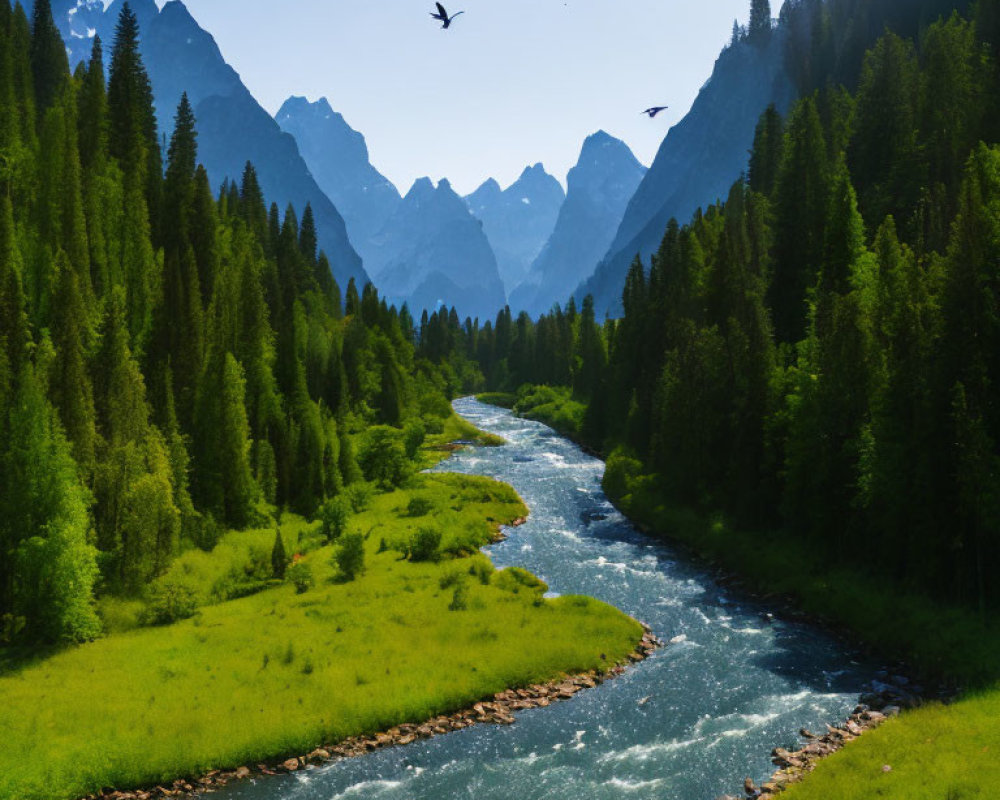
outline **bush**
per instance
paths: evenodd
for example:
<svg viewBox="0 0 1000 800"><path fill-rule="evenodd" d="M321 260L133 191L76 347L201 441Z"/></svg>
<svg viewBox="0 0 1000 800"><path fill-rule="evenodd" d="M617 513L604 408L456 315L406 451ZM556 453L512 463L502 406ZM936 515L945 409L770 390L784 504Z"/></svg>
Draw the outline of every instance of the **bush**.
<svg viewBox="0 0 1000 800"><path fill-rule="evenodd" d="M449 611L462 611L467 609L468 605L468 588L465 582L459 582L454 588L453 598L449 606Z"/></svg>
<svg viewBox="0 0 1000 800"><path fill-rule="evenodd" d="M469 575L477 577L482 585L489 585L492 577L496 570L492 563L488 559L482 558L473 562L469 569Z"/></svg>
<svg viewBox="0 0 1000 800"><path fill-rule="evenodd" d="M359 482L353 484L348 487L344 494L351 508L355 514L363 513L369 506L373 493L372 487L366 483Z"/></svg>
<svg viewBox="0 0 1000 800"><path fill-rule="evenodd" d="M509 567L497 573L494 584L502 590L517 594L523 589L540 596L548 591L548 585L526 570L516 567Z"/></svg>
<svg viewBox="0 0 1000 800"><path fill-rule="evenodd" d="M439 560L442 535L441 531L435 528L422 527L411 540L410 553L410 560L414 562L427 562Z"/></svg>
<svg viewBox="0 0 1000 800"><path fill-rule="evenodd" d="M175 582L157 582L151 590L147 608L141 617L143 624L152 625L167 625L194 616L198 606L196 594L191 587Z"/></svg>
<svg viewBox="0 0 1000 800"><path fill-rule="evenodd" d="M402 431L386 426L374 426L368 430L365 443L359 459L359 464L367 480L375 483L385 492L401 485L409 475L411 466L404 447Z"/></svg>
<svg viewBox="0 0 1000 800"><path fill-rule="evenodd" d="M303 561L295 562L287 571L286 578L295 586L297 594L302 594L306 592L315 585L315 581L311 567Z"/></svg>
<svg viewBox="0 0 1000 800"><path fill-rule="evenodd" d="M407 458L414 459L424 443L426 436L426 429L421 421L416 420L407 424L404 429L404 447Z"/></svg>
<svg viewBox="0 0 1000 800"><path fill-rule="evenodd" d="M433 510L434 506L432 502L426 498L422 497L413 497L410 501L407 508L407 515L411 517L422 517L427 515Z"/></svg>
<svg viewBox="0 0 1000 800"><path fill-rule="evenodd" d="M364 561L365 557L364 548L364 540L361 532L343 535L340 545L334 553L333 562L343 579L348 581L353 580L365 571Z"/></svg>
<svg viewBox="0 0 1000 800"><path fill-rule="evenodd" d="M636 459L628 456L620 447L614 451L607 460L603 482L603 488L608 497L614 501L619 501L631 492L631 484L635 477L642 473L642 464Z"/></svg>
<svg viewBox="0 0 1000 800"><path fill-rule="evenodd" d="M351 504L348 498L340 496L327 501L320 509L321 531L326 543L330 543L338 539L344 533L347 524L353 512Z"/></svg>

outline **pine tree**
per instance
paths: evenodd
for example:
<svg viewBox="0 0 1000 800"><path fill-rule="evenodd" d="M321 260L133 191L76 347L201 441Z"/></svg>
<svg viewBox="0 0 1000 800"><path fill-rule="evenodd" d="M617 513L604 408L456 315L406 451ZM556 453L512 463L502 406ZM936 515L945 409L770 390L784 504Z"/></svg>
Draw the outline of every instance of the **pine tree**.
<svg viewBox="0 0 1000 800"><path fill-rule="evenodd" d="M96 446L96 421L92 386L85 359L84 343L86 336L87 316L75 271L70 266L64 253L60 252L57 264L59 286L55 298L59 313L54 317L53 340L58 356L52 367L49 383L51 395L73 449L73 456L86 475L94 468Z"/></svg>
<svg viewBox="0 0 1000 800"><path fill-rule="evenodd" d="M40 116L56 102L67 85L69 76L69 67L65 44L53 20L50 0L35 0L33 10L30 57L31 69L34 82L36 110Z"/></svg>
<svg viewBox="0 0 1000 800"><path fill-rule="evenodd" d="M84 171L96 170L107 153L108 137L108 106L106 89L102 42L99 36L94 36L91 55L78 95L78 137L81 166Z"/></svg>
<svg viewBox="0 0 1000 800"><path fill-rule="evenodd" d="M769 0L751 0L750 19L748 29L749 40L755 43L764 43L770 38L772 27L771 9Z"/></svg>
<svg viewBox="0 0 1000 800"><path fill-rule="evenodd" d="M784 156L779 172L774 207L775 219L774 270L769 299L772 310L777 339L782 342L795 342L802 338L805 328L807 289L813 285L823 260L824 233L829 201L827 149L814 97L808 97L797 104L789 118Z"/></svg>
<svg viewBox="0 0 1000 800"><path fill-rule="evenodd" d="M137 18L126 1L122 7L116 30L107 92L109 113L109 152L119 162L127 178L142 188L151 235L158 239L162 167L152 89L150 81L139 51L139 31Z"/></svg>
<svg viewBox="0 0 1000 800"><path fill-rule="evenodd" d="M758 122L750 157L748 172L749 185L752 190L770 197L774 191L782 159L784 144L783 120L772 103L765 111Z"/></svg>
<svg viewBox="0 0 1000 800"><path fill-rule="evenodd" d="M275 538L271 553L271 557L272 573L273 577L279 580L283 580L285 576L289 561L280 528L276 526L275 531Z"/></svg>

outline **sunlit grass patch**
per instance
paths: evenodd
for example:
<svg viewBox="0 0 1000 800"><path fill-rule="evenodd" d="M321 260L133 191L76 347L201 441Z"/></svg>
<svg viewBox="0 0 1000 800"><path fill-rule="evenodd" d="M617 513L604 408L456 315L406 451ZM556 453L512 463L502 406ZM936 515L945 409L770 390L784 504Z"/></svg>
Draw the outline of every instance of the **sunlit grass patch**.
<svg viewBox="0 0 1000 800"><path fill-rule="evenodd" d="M346 529L363 535L365 571L354 581L340 582L331 557L337 545L321 547L301 559L311 570L315 585L301 594L289 583L235 600L202 607L194 618L168 626L129 631L58 655L0 679L0 732L0 799L35 800L79 797L106 786L133 787L282 755L305 752L317 745L458 709L505 688L608 665L630 652L642 634L638 624L613 608L593 600L565 597L547 601L530 581L500 576L477 548L493 537L495 526L523 515L527 511L511 487L482 478L453 475L418 475L407 489L371 498L367 509L351 518ZM437 557L417 562L406 559L406 542L428 524L441 532ZM434 513L411 516L413 498L428 500Z"/></svg>
<svg viewBox="0 0 1000 800"><path fill-rule="evenodd" d="M785 796L790 800L854 800L883 798L891 800L992 800L1000 791L1000 688L970 696L950 706L933 705L906 714L861 737L836 754L822 761L805 782L792 788Z"/></svg>

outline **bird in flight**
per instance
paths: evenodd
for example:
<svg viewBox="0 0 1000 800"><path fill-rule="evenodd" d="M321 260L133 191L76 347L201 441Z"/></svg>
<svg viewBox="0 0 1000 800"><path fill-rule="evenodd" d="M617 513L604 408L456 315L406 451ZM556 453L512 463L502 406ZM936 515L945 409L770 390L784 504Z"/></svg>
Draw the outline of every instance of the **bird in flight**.
<svg viewBox="0 0 1000 800"><path fill-rule="evenodd" d="M648 115L650 119L655 118L657 114L667 109L669 106L664 106L660 107L652 107L645 110L640 113Z"/></svg>
<svg viewBox="0 0 1000 800"><path fill-rule="evenodd" d="M442 22L442 29L448 29L456 17L464 13L464 11L460 11L450 16L446 10L440 2L436 2L436 6L438 10L437 13L431 13L432 17Z"/></svg>

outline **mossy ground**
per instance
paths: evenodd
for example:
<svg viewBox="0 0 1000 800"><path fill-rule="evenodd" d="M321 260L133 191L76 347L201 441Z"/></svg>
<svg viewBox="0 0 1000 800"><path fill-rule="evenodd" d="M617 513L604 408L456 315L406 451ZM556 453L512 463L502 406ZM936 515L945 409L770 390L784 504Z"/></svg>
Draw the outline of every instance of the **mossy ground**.
<svg viewBox="0 0 1000 800"><path fill-rule="evenodd" d="M9 670L0 680L0 798L7 800L57 800L82 796L105 787L135 787L308 750L314 746L455 710L501 690L609 665L631 651L643 633L637 623L611 607L589 598L566 596L547 601L529 581L495 572L479 550L501 525L527 513L511 487L479 477L437 474L414 476L405 489L373 497L367 510L352 518L349 528L365 535L366 573L352 582L340 582L330 558L337 545L319 547L301 559L314 571L315 587L301 595L288 583L240 599L203 606L194 618L167 627L134 629ZM415 564L400 555L416 530L431 526L441 531L442 560ZM413 497L424 497L434 510L426 516L409 516ZM295 518L286 521L310 534L311 526ZM462 584L462 609L455 610L456 586Z"/></svg>

